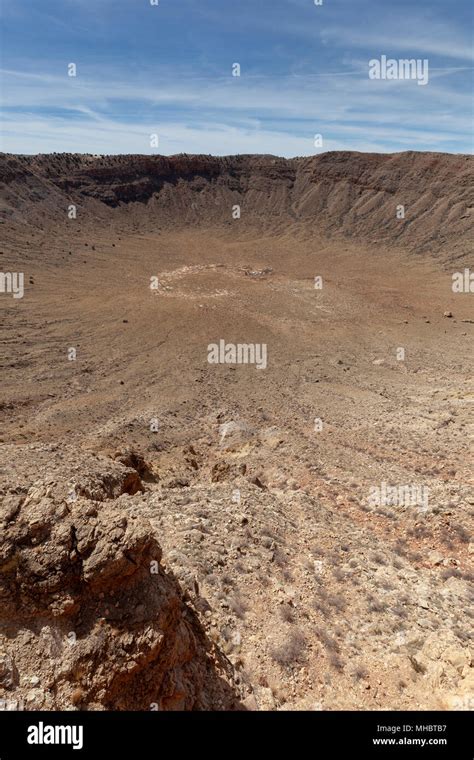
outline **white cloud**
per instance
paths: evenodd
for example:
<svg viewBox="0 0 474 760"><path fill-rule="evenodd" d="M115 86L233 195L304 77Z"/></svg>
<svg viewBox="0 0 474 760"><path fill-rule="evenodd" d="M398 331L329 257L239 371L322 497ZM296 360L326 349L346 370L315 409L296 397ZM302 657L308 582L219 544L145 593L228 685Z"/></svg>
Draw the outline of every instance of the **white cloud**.
<svg viewBox="0 0 474 760"><path fill-rule="evenodd" d="M415 11L405 13L405 17L401 17L401 12L397 13L384 14L378 19L372 19L370 29L360 31L351 25L343 24L323 27L321 34L327 42L373 51L375 55L390 52L391 56L397 51L411 53L410 57L418 57L422 54L458 60L473 61L474 53L469 30L464 30L436 20Z"/></svg>
<svg viewBox="0 0 474 760"><path fill-rule="evenodd" d="M197 77L183 74L178 78L165 70L144 73L134 81L115 69L104 67L99 80L80 68L76 78L49 73L3 70L4 106L4 150L11 152L149 152L149 134L159 132L161 140L160 152L251 153L275 153L281 155L308 155L314 153L313 137L316 132L324 135L324 149L380 150L427 149L466 151L470 126L470 96L443 85L446 79L436 78L422 89L413 81L370 81L366 75L306 76L221 78Z"/></svg>

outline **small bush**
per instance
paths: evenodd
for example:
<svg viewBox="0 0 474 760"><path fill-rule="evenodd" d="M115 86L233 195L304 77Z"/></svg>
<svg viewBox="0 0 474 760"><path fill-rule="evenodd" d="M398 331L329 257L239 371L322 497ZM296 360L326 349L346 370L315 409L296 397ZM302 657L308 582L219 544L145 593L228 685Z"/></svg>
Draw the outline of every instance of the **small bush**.
<svg viewBox="0 0 474 760"><path fill-rule="evenodd" d="M361 680L367 678L369 674L368 670L363 666L359 666L353 671L352 676L357 680Z"/></svg>
<svg viewBox="0 0 474 760"><path fill-rule="evenodd" d="M293 631L290 635L285 643L271 651L271 654L274 660L282 667L290 667L295 664L303 662L306 658L306 652L305 652L307 644L305 636L299 631Z"/></svg>
<svg viewBox="0 0 474 760"><path fill-rule="evenodd" d="M399 604L396 604L392 609L393 614L400 618L405 618L407 617L407 613L406 609Z"/></svg>
<svg viewBox="0 0 474 760"><path fill-rule="evenodd" d="M451 527L455 532L458 539L463 543L470 543L471 539L469 532L461 525L452 525Z"/></svg>
<svg viewBox="0 0 474 760"><path fill-rule="evenodd" d="M347 605L346 601L342 595L328 594L326 598L328 604L335 608L338 612L342 612L346 609Z"/></svg>
<svg viewBox="0 0 474 760"><path fill-rule="evenodd" d="M387 604L378 600L373 600L369 605L368 610L369 612L376 613L380 613L384 612L387 608Z"/></svg>
<svg viewBox="0 0 474 760"><path fill-rule="evenodd" d="M290 605L285 603L279 607L279 616L283 622L292 623L294 622L294 610Z"/></svg>
<svg viewBox="0 0 474 760"><path fill-rule="evenodd" d="M281 568L287 567L288 562L288 558L286 554L280 547L276 547L274 551L273 557L273 561Z"/></svg>
<svg viewBox="0 0 474 760"><path fill-rule="evenodd" d="M442 571L441 576L443 580L446 580L452 577L459 578L463 577L459 569L457 568L450 568Z"/></svg>
<svg viewBox="0 0 474 760"><path fill-rule="evenodd" d="M329 661L332 667L336 670L340 672L342 672L344 668L344 664L341 658L337 654L333 653L332 652L329 658Z"/></svg>
<svg viewBox="0 0 474 760"><path fill-rule="evenodd" d="M244 618L248 608L241 598L238 594L234 595L228 602L230 608L238 618L242 619Z"/></svg>
<svg viewBox="0 0 474 760"><path fill-rule="evenodd" d="M325 631L319 628L315 628L315 634L319 640L328 651L336 652L336 653L340 651L339 642L331 636Z"/></svg>

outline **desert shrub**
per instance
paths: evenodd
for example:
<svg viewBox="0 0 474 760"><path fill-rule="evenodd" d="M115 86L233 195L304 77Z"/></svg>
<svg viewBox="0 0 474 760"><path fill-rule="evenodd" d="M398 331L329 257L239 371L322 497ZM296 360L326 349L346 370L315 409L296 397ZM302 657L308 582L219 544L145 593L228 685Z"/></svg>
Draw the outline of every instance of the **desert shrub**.
<svg viewBox="0 0 474 760"><path fill-rule="evenodd" d="M339 612L343 612L347 608L347 603L345 599L342 595L329 593L324 586L319 586L316 591L317 596L313 601L312 605L314 609L326 615L330 614L330 608L333 608Z"/></svg>
<svg viewBox="0 0 474 760"><path fill-rule="evenodd" d="M324 604L324 602L318 599L314 599L312 605L314 609L314 610L318 612L325 618L330 616L330 612L331 612L328 606Z"/></svg>
<svg viewBox="0 0 474 760"><path fill-rule="evenodd" d="M273 530L268 527L264 526L266 527L263 527L261 532L261 536L269 538L274 541L278 538L276 534Z"/></svg>
<svg viewBox="0 0 474 760"><path fill-rule="evenodd" d="M287 640L280 646L271 650L271 655L278 664L283 667L290 667L295 664L303 662L306 658L306 648L307 644L305 636L302 632L297 630L298 631L292 631Z"/></svg>
<svg viewBox="0 0 474 760"><path fill-rule="evenodd" d="M333 569L333 575L336 579L337 580L341 582L345 580L346 578L346 572L341 569L341 568L337 567Z"/></svg>
<svg viewBox="0 0 474 760"><path fill-rule="evenodd" d="M393 614L400 618L406 618L407 616L407 612L405 608L399 604L396 604L392 609Z"/></svg>
<svg viewBox="0 0 474 760"><path fill-rule="evenodd" d="M413 528L409 528L407 531L407 535L413 536L416 538L422 538L431 535L430 531L423 525L417 525Z"/></svg>
<svg viewBox="0 0 474 760"><path fill-rule="evenodd" d="M262 586L266 588L270 585L270 580L267 574L265 573L260 573L258 577L258 579Z"/></svg>
<svg viewBox="0 0 474 760"><path fill-rule="evenodd" d="M280 605L278 612L280 617L283 622L293 623L295 618L294 615L294 611L292 607L288 604L284 603L284 604Z"/></svg>
<svg viewBox="0 0 474 760"><path fill-rule="evenodd" d="M458 568L449 568L442 571L441 576L443 580L446 580L452 577L460 578L462 577L461 572Z"/></svg>
<svg viewBox="0 0 474 760"><path fill-rule="evenodd" d="M390 591L394 589L394 588L393 584L389 581L388 580L384 580L379 584L381 589L388 591Z"/></svg>
<svg viewBox="0 0 474 760"><path fill-rule="evenodd" d="M210 586L214 586L218 584L219 580L218 576L214 573L211 573L206 576L206 581Z"/></svg>
<svg viewBox="0 0 474 760"><path fill-rule="evenodd" d="M337 640L333 637L326 631L320 628L316 628L314 632L318 639L328 651L338 653L340 650L340 646Z"/></svg>
<svg viewBox="0 0 474 760"><path fill-rule="evenodd" d="M370 602L368 609L369 612L377 613L381 613L385 611L387 608L387 604L384 602L379 601L381 600L374 600Z"/></svg>
<svg viewBox="0 0 474 760"><path fill-rule="evenodd" d="M326 600L329 605L335 608L338 612L342 612L346 609L347 605L345 598L341 595L331 594L326 595Z"/></svg>
<svg viewBox="0 0 474 760"><path fill-rule="evenodd" d="M361 680L367 678L369 674L368 669L363 666L357 666L351 675L357 680Z"/></svg>
<svg viewBox="0 0 474 760"><path fill-rule="evenodd" d="M387 508L381 507L376 507L374 511L375 513L385 517L395 519L395 514L390 510L385 509Z"/></svg>
<svg viewBox="0 0 474 760"><path fill-rule="evenodd" d="M247 605L243 601L239 594L236 594L228 600L228 603L230 608L238 618L243 619L248 609Z"/></svg>
<svg viewBox="0 0 474 760"><path fill-rule="evenodd" d="M471 539L470 533L462 526L457 524L451 526L457 537L462 543L470 543Z"/></svg>
<svg viewBox="0 0 474 760"><path fill-rule="evenodd" d="M398 538L396 542L394 548L395 553L399 555L400 556L405 556L407 553L407 544L406 540Z"/></svg>
<svg viewBox="0 0 474 760"><path fill-rule="evenodd" d="M467 642L471 641L472 639L472 634L469 632L459 628L460 627L454 627L453 632L457 637L460 641Z"/></svg>
<svg viewBox="0 0 474 760"><path fill-rule="evenodd" d="M273 557L273 561L281 568L286 567L288 563L288 558L285 552L281 548L277 546L274 551Z"/></svg>
<svg viewBox="0 0 474 760"><path fill-rule="evenodd" d="M342 672L344 668L344 664L342 660L339 655L335 653L331 653L329 657L329 661L332 667L336 670L340 672Z"/></svg>

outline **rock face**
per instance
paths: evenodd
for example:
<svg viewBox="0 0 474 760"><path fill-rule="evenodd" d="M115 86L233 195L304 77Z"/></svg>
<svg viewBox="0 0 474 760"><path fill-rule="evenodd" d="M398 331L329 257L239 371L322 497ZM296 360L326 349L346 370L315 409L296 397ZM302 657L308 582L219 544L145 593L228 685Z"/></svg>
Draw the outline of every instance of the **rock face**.
<svg viewBox="0 0 474 760"><path fill-rule="evenodd" d="M64 220L64 208L72 203L103 215L106 220L115 220L113 210L126 217L137 203L147 208L140 210L140 224L211 226L232 224L232 206L241 205L241 218L254 227L278 233L290 227L306 235L345 236L364 242L398 245L457 261L470 251L468 239L474 198L470 181L473 160L471 156L412 152L385 155L344 152L330 152L308 158L285 159L267 155L215 157L202 155L153 156L133 155L95 157L90 155L62 154L31 156L0 155L0 194L4 202L3 217L29 224L37 222L36 211L41 211L41 222ZM449 242L445 234L449 225Z"/></svg>
<svg viewBox="0 0 474 760"><path fill-rule="evenodd" d="M53 480L37 481L25 494L9 493L1 501L0 603L0 697L29 709L69 709L86 705L90 709L213 709L237 707L237 697L230 684L231 668L205 636L195 614L186 603L175 578L161 566L161 551L148 521L140 516L130 497L107 498L107 489L113 481L126 485L130 478L128 469L113 463L104 474L103 482L95 481L95 499L69 493Z"/></svg>

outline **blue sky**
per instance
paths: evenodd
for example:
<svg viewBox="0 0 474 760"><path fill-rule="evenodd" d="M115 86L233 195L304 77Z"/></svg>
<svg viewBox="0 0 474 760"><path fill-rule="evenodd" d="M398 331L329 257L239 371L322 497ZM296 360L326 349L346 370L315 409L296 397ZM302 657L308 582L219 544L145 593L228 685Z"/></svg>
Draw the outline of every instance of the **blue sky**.
<svg viewBox="0 0 474 760"><path fill-rule="evenodd" d="M425 150L472 153L472 0L324 0L320 7L311 0L160 0L157 7L143 0L3 0L1 73L3 116L2 150L17 153L60 152L123 153L270 153L284 156L309 155L328 150L390 151ZM368 77L368 61L383 55L397 60L403 58L428 59L429 83L422 87L414 80L373 80ZM68 63L76 63L77 77L68 76ZM232 76L233 63L240 63L241 77ZM158 134L159 147L152 147L149 137ZM315 134L322 134L322 146L313 144Z"/></svg>

